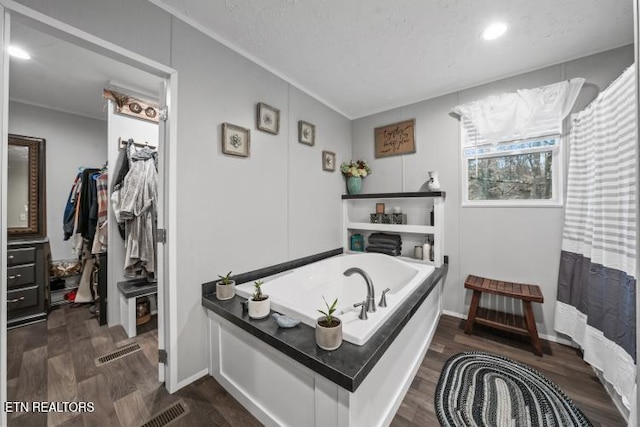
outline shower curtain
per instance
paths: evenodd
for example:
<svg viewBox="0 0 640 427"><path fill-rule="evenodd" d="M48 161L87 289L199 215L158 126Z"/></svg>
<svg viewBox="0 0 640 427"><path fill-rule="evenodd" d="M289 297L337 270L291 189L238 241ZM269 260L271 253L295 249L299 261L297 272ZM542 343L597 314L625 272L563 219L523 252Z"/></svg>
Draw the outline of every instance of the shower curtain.
<svg viewBox="0 0 640 427"><path fill-rule="evenodd" d="M572 116L567 196L554 329L571 337L584 350L584 360L602 372L605 379L613 386L627 408L635 407L636 311L636 203L637 149L635 75L634 67L630 67L583 111Z"/></svg>

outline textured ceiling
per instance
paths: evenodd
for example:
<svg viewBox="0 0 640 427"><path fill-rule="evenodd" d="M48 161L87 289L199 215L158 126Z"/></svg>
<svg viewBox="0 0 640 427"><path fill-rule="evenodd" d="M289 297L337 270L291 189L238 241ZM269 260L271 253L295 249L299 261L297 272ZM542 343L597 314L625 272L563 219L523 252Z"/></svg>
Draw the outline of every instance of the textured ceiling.
<svg viewBox="0 0 640 427"><path fill-rule="evenodd" d="M605 50L633 42L632 0L353 0L232 0L220 1L198 0L149 0L253 60L351 118L359 117ZM484 27L495 20L505 21L510 27L504 38L485 43L480 37Z"/></svg>

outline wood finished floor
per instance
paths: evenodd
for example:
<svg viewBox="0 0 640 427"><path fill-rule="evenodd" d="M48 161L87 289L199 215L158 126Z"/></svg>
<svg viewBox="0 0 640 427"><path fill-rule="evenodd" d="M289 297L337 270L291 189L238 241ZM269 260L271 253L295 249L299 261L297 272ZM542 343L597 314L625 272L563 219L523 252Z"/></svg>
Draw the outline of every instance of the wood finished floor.
<svg viewBox="0 0 640 427"><path fill-rule="evenodd" d="M157 379L157 337L155 329L142 333L132 340L128 339L122 327L99 327L86 308L64 307L52 312L47 322L10 330L8 336L8 395L10 401L93 401L96 412L81 414L58 413L51 414L25 413L9 414L9 426L29 427L46 426L138 426L171 404L181 400L189 412L169 425L176 426L255 426L261 425L209 375L170 396ZM502 355L530 365L558 384L596 426L616 427L626 425L590 367L583 362L575 349L543 341L544 358L535 356L526 342L477 326L473 336L464 335L464 321L443 315L430 348L392 423L396 427L438 426L433 404L435 389L441 369L448 358L461 351L480 350ZM102 366L95 366L95 357L132 343L137 341L143 350Z"/></svg>
<svg viewBox="0 0 640 427"><path fill-rule="evenodd" d="M175 402L182 401L188 412L169 425L174 426L260 426L257 421L211 377L204 378L171 395L157 379L157 329L154 320L139 327L137 337L129 339L121 326L110 328L99 325L86 306L63 306L51 312L47 321L9 330L7 338L8 355L7 360L8 400L28 402L41 401L69 402L76 401L94 402L94 413L8 413L8 427L68 426L131 427L140 425ZM140 345L141 350L101 366L96 366L95 358L135 342Z"/></svg>

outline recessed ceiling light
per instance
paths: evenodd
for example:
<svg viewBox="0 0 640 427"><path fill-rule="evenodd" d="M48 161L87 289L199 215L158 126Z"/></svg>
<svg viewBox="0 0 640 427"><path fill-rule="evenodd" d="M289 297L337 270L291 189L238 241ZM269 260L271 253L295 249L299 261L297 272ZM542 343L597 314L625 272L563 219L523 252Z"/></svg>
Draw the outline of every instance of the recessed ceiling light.
<svg viewBox="0 0 640 427"><path fill-rule="evenodd" d="M9 47L9 54L13 57L26 60L31 59L31 58L30 54L23 49L19 47L13 45Z"/></svg>
<svg viewBox="0 0 640 427"><path fill-rule="evenodd" d="M490 25L486 28L482 34L483 40L493 40L498 38L502 36L507 30L507 25L501 22L497 22Z"/></svg>

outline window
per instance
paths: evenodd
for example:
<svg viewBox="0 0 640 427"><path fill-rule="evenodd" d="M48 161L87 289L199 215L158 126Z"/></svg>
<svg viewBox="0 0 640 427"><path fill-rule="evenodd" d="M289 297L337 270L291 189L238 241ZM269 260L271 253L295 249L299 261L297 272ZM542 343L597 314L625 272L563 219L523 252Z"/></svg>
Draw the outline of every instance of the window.
<svg viewBox="0 0 640 427"><path fill-rule="evenodd" d="M562 140L559 133L532 138L511 140L492 144L480 137L468 118L461 119L463 153L462 157L463 183L463 205L476 206L560 206L562 202Z"/></svg>
<svg viewBox="0 0 640 427"><path fill-rule="evenodd" d="M451 111L460 117L462 154L462 206L563 206L563 165L562 122L571 110L584 82L583 77L568 80L532 89L521 89L515 92L496 95L457 106Z"/></svg>

